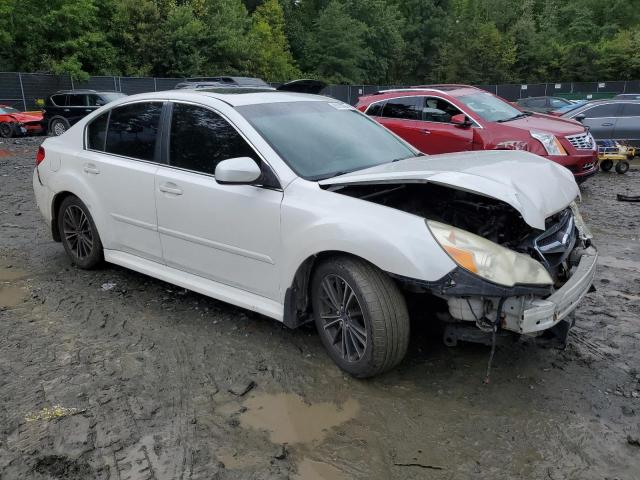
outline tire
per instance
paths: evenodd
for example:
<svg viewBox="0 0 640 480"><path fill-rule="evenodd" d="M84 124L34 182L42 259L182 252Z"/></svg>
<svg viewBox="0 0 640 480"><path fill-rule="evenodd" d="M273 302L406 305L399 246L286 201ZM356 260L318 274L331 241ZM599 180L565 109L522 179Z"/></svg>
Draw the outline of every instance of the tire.
<svg viewBox="0 0 640 480"><path fill-rule="evenodd" d="M13 137L14 133L14 130L13 125L7 122L4 122L0 123L0 137L5 138L9 138Z"/></svg>
<svg viewBox="0 0 640 480"><path fill-rule="evenodd" d="M58 213L57 220L60 237L67 254L75 265L83 269L93 269L103 261L103 247L97 229L88 209L80 199L74 196L69 196L62 201Z"/></svg>
<svg viewBox="0 0 640 480"><path fill-rule="evenodd" d="M51 121L49 130L51 134L55 136L59 136L65 133L70 127L70 126L67 120L63 118L56 118Z"/></svg>
<svg viewBox="0 0 640 480"><path fill-rule="evenodd" d="M629 162L625 161L620 161L616 164L615 171L619 174L624 174L629 170L630 166Z"/></svg>
<svg viewBox="0 0 640 480"><path fill-rule="evenodd" d="M362 260L345 256L331 258L319 265L314 272L311 285L313 316L321 339L330 356L340 368L357 378L366 378L388 371L397 365L405 356L409 342L410 322L405 300L395 283L382 271Z"/></svg>
<svg viewBox="0 0 640 480"><path fill-rule="evenodd" d="M613 166L613 161L611 160L603 160L600 162L600 166L601 170L606 172L611 170Z"/></svg>

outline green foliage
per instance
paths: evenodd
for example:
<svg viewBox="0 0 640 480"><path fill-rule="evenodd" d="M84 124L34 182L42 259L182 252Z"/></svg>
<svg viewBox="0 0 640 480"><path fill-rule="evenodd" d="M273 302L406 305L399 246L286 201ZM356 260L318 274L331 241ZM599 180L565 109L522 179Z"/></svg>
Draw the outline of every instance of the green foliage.
<svg viewBox="0 0 640 480"><path fill-rule="evenodd" d="M457 82L489 83L506 82L585 81L640 78L640 0L417 0L0 0L0 70L64 73L81 80L92 74L177 76L235 74L259 76L271 81L284 81L300 76L321 78L331 82L392 84L396 83Z"/></svg>

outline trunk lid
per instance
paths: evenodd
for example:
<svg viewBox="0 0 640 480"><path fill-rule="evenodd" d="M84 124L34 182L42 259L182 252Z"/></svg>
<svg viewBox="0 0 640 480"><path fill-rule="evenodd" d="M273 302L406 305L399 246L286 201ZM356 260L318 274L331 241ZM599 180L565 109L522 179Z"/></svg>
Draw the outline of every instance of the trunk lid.
<svg viewBox="0 0 640 480"><path fill-rule="evenodd" d="M580 193L577 185L570 171L560 165L528 152L500 151L478 151L418 157L381 165L319 181L320 185L325 187L360 184L372 184L433 183L475 193L500 200L510 205L520 213L525 222L534 228L544 230L546 218L566 208Z"/></svg>

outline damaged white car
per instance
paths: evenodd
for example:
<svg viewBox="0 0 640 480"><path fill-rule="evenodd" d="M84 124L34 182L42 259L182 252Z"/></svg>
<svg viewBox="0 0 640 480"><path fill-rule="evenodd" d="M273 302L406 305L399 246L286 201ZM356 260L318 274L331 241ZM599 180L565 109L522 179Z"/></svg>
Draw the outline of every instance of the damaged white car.
<svg viewBox="0 0 640 480"><path fill-rule="evenodd" d="M485 151L425 157L395 135L346 104L325 97L281 92L254 92L237 88L151 93L127 97L95 111L60 137L47 139L38 153L33 181L37 202L56 240L61 241L72 261L81 268L93 268L102 259L268 316L294 328L312 319L332 359L343 369L358 377L372 376L394 367L404 357L411 332L406 298L425 300L415 309L417 321L444 320L444 340L452 346L459 340L487 341L505 333L536 336L552 330L566 337L575 307L592 286L597 254L576 205L580 193L571 172L552 162L521 151Z"/></svg>

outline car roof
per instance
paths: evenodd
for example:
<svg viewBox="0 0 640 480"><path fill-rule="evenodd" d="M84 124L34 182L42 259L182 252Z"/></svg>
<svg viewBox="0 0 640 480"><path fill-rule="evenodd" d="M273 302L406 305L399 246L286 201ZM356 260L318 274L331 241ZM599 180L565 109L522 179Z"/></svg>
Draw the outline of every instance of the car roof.
<svg viewBox="0 0 640 480"><path fill-rule="evenodd" d="M94 93L98 94L107 93L124 93L112 90L105 90L83 89L74 89L72 90L59 90L53 93L52 95L61 94L79 94Z"/></svg>
<svg viewBox="0 0 640 480"><path fill-rule="evenodd" d="M449 84L440 84L436 85L422 85L405 88L383 90L367 95L360 96L360 101L377 101L411 95L443 94L453 96L461 96L479 92L483 92L490 93L477 87L467 85Z"/></svg>
<svg viewBox="0 0 640 480"><path fill-rule="evenodd" d="M144 93L129 96L116 101L117 104L143 100L147 99L152 100L183 100L202 101L207 98L217 99L235 107L240 106L259 104L312 101L339 102L338 100L325 96L309 94L289 92L285 92L263 89L255 89L239 87L232 87L230 88L198 89L183 89Z"/></svg>

